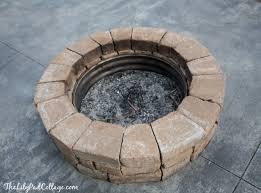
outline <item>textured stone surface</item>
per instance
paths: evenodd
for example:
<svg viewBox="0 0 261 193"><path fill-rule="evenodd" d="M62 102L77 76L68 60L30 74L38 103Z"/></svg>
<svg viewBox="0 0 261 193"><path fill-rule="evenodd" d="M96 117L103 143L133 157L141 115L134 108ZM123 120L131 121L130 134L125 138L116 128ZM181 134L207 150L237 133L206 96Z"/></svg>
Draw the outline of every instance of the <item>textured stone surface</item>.
<svg viewBox="0 0 261 193"><path fill-rule="evenodd" d="M72 72L72 68L70 66L57 64L50 64L44 72L40 80L38 81L41 83L48 82L61 81L65 82L69 84L71 82Z"/></svg>
<svg viewBox="0 0 261 193"><path fill-rule="evenodd" d="M153 167L129 167L121 166L121 171L124 176L130 176L137 175L141 174L152 173L159 169L160 167L160 166L152 168Z"/></svg>
<svg viewBox="0 0 261 193"><path fill-rule="evenodd" d="M172 168L170 167L175 166L181 163L186 159L189 159L190 161L190 157L191 158L194 147L190 147L192 148L189 148L176 154L174 158L175 159L169 160L168 164L164 164L162 165L163 167L162 166L163 170L165 168Z"/></svg>
<svg viewBox="0 0 261 193"><path fill-rule="evenodd" d="M135 27L133 28L132 37L132 47L134 50L149 51L155 51L157 50L157 46L163 36L166 32L166 30L164 29L155 28L143 27Z"/></svg>
<svg viewBox="0 0 261 193"><path fill-rule="evenodd" d="M83 56L85 65L88 67L90 67L93 65L93 61L95 61L99 59L102 54L102 52L99 44L90 38L88 37L87 37L80 39L78 42L70 46L69 45L69 49L74 51L78 53Z"/></svg>
<svg viewBox="0 0 261 193"><path fill-rule="evenodd" d="M261 148L259 144L259 147L255 155L254 156L252 161L245 174L243 178L250 182L256 186L261 189L261 163Z"/></svg>
<svg viewBox="0 0 261 193"><path fill-rule="evenodd" d="M259 189L258 189L250 184L242 180L241 180L239 184L234 192L237 193L261 193L261 190Z"/></svg>
<svg viewBox="0 0 261 193"><path fill-rule="evenodd" d="M192 75L203 75L214 74L218 74L222 73L222 72L219 65L216 60L213 56L209 56L207 57L202 58L194 60L193 60L187 63L187 65Z"/></svg>
<svg viewBox="0 0 261 193"><path fill-rule="evenodd" d="M188 39L187 40L180 42L175 48L176 51L187 61L189 61L204 57L209 56L207 55L211 55L210 54L207 48L206 48L198 42L196 40Z"/></svg>
<svg viewBox="0 0 261 193"><path fill-rule="evenodd" d="M174 32L170 32L168 31L163 37L160 42L158 47L159 51L159 53L169 56L170 56L171 52L170 54L171 49L174 49L180 42L185 40L186 38L182 35Z"/></svg>
<svg viewBox="0 0 261 193"><path fill-rule="evenodd" d="M50 99L61 96L65 94L65 83L61 82L50 82L46 83L42 83L37 85L36 92L34 98L34 103L37 104L40 102L43 102Z"/></svg>
<svg viewBox="0 0 261 193"><path fill-rule="evenodd" d="M162 169L162 174L163 172L162 179L164 180L174 174L180 169L182 168L189 163L190 159L190 155L188 156L183 157L178 163L177 163L168 167Z"/></svg>
<svg viewBox="0 0 261 193"><path fill-rule="evenodd" d="M121 175L121 170L119 166L117 167L113 167L109 164L101 162L95 162L95 166L97 170L99 170L103 172L109 173L113 175Z"/></svg>
<svg viewBox="0 0 261 193"><path fill-rule="evenodd" d="M93 162L89 160L79 160L80 164L83 166L94 170L95 168Z"/></svg>
<svg viewBox="0 0 261 193"><path fill-rule="evenodd" d="M71 154L67 156L73 155L72 148L73 146L78 140L83 133L88 127L91 122L92 121L80 113L76 113L62 121L57 124L50 132L50 134L59 148L65 155L69 152ZM64 148L63 147L59 147L59 144L63 144ZM63 152L63 149L67 149L67 151Z"/></svg>
<svg viewBox="0 0 261 193"><path fill-rule="evenodd" d="M198 98L192 96L188 96L183 99L182 103L178 106L178 111L202 127L207 132L212 128L215 123L215 122L219 120L219 116L220 108L217 104L208 102L209 101L204 101Z"/></svg>
<svg viewBox="0 0 261 193"><path fill-rule="evenodd" d="M102 53L103 55L112 54L110 53L115 53L114 48L114 46L113 41L111 36L110 31L106 31L104 32L95 32L95 33L90 35L91 38L99 44L101 45Z"/></svg>
<svg viewBox="0 0 261 193"><path fill-rule="evenodd" d="M79 69L82 65L83 67L83 60L82 56L70 50L66 49L65 49L55 57L50 63L53 64L59 64L66 65L76 68L74 69Z"/></svg>
<svg viewBox="0 0 261 193"><path fill-rule="evenodd" d="M162 164L166 166L166 167L170 165L178 154L184 151L193 147L205 134L204 130L200 126L193 122L189 119L177 112L173 112L157 120L152 123L152 127L159 145L160 150L162 157Z"/></svg>
<svg viewBox="0 0 261 193"><path fill-rule="evenodd" d="M51 100L40 103L38 103L37 108L38 111L41 117L45 127L46 128L48 132L59 122L65 118L76 112L76 110L72 104L69 100L67 96L62 96Z"/></svg>
<svg viewBox="0 0 261 193"><path fill-rule="evenodd" d="M124 129L123 127L113 124L97 121L93 121L89 127L84 134L83 134L75 145L73 149L77 157L84 159L93 161L98 162L105 162L114 167L119 167L119 157L122 140L122 137Z"/></svg>
<svg viewBox="0 0 261 193"><path fill-rule="evenodd" d="M109 173L109 178L111 182L118 183L127 183L142 182L159 181L161 179L161 175L162 175L160 170L157 170L157 171L153 173L141 174L130 176L123 176L110 175Z"/></svg>
<svg viewBox="0 0 261 193"><path fill-rule="evenodd" d="M190 88L190 95L198 97L205 100L209 100L214 102L220 105L221 106L223 106L224 97L225 87L225 80L223 75L202 75L200 76L193 76Z"/></svg>
<svg viewBox="0 0 261 193"><path fill-rule="evenodd" d="M78 164L77 167L79 171L83 174L90 176L97 179L107 180L108 176L107 177L107 173L104 173L97 170L88 168L83 166L84 165Z"/></svg>
<svg viewBox="0 0 261 193"><path fill-rule="evenodd" d="M158 147L155 138L151 129L150 125L146 124L136 124L138 125L133 125L129 127L125 130L123 140L121 152L120 160L123 165L124 166L128 167L141 168L145 169L146 168L150 168L155 171L158 167L159 170L160 164L160 156Z"/></svg>
<svg viewBox="0 0 261 193"><path fill-rule="evenodd" d="M112 29L111 32L112 37L115 45L115 49L119 52L125 51L126 50L130 50L131 48L131 41L132 31L132 27L126 27L124 28L120 28Z"/></svg>
<svg viewBox="0 0 261 193"><path fill-rule="evenodd" d="M217 126L217 124L216 124L211 127L213 128L210 128L208 132L204 138L197 144L195 145L193 153L191 157L191 161L192 160L196 159L199 155L206 147L209 143L210 141L213 137L215 133Z"/></svg>

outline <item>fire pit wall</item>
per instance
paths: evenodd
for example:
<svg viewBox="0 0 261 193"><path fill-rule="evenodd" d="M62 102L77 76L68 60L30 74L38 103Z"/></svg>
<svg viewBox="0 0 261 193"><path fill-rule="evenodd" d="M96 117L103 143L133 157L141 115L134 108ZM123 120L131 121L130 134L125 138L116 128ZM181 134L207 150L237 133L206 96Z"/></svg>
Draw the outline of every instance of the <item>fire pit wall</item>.
<svg viewBox="0 0 261 193"><path fill-rule="evenodd" d="M141 27L133 28L119 28L104 32L99 32L86 37L62 51L49 65L38 83L34 101L40 115L48 133L68 161L82 173L96 178L118 183L157 181L163 180L171 175L197 157L205 148L213 136L218 123L220 110L223 106L224 94L224 77L220 68L215 59L208 50L197 41L174 32L170 32L164 29ZM179 106L177 110L149 124L136 124L125 128L119 125L93 120L78 112L73 103L74 99L73 95L77 84L86 73L101 63L112 58L135 54L140 55L147 55L160 58L166 58L178 66L186 81L188 89L187 95Z"/></svg>

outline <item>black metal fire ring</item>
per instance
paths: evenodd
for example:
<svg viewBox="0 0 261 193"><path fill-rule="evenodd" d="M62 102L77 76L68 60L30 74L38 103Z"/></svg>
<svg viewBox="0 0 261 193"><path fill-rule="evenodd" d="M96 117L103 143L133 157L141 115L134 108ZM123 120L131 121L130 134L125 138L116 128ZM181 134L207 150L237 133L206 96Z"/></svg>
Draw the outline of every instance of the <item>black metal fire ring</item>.
<svg viewBox="0 0 261 193"><path fill-rule="evenodd" d="M181 92L183 99L187 95L188 91L188 86L185 75L182 73L180 65L176 62L172 60L166 58L143 54L131 54L129 55L123 55L114 57L103 61L96 65L90 69L84 74L80 78L75 85L73 93L73 103L76 108L79 111L82 100L88 91L92 86L95 83L104 77L120 71L131 70L137 70L150 71L158 73L167 76L176 82Z"/></svg>

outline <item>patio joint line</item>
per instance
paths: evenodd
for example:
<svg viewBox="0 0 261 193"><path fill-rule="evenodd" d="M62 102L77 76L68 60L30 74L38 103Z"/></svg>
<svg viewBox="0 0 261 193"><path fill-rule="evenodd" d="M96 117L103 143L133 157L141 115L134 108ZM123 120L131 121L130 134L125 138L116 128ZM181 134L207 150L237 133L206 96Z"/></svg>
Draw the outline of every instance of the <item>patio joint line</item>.
<svg viewBox="0 0 261 193"><path fill-rule="evenodd" d="M233 175L234 175L234 176L239 178L239 182L242 180L252 186L258 189L259 190L261 190L261 189L247 180L244 179L239 176L240 175L235 174L222 166L211 160L201 155L200 157L201 157L208 161L224 170ZM233 192L232 193L235 191L233 189Z"/></svg>
<svg viewBox="0 0 261 193"><path fill-rule="evenodd" d="M8 66L9 63L15 59L18 54L18 52L17 52L14 54L8 59L7 60L2 66L1 68L0 66L0 72L2 70L7 66Z"/></svg>
<svg viewBox="0 0 261 193"><path fill-rule="evenodd" d="M46 66L42 64L36 60L29 56L20 51L13 47L9 44L4 42L1 40L0 41L1 43L12 49L18 53L31 60L35 62L41 66L44 67Z"/></svg>
<svg viewBox="0 0 261 193"><path fill-rule="evenodd" d="M240 176L234 173L220 165L213 161L208 158L205 157L201 155L199 156L210 162L224 170L237 177L240 178Z"/></svg>
<svg viewBox="0 0 261 193"><path fill-rule="evenodd" d="M245 181L243 178L248 168L252 161L258 150L260 146L261 142L259 142L259 144L256 149L254 153L248 163L244 171L239 180L234 189L232 193L234 193L238 186L241 181L241 180ZM261 190L260 188L257 189Z"/></svg>

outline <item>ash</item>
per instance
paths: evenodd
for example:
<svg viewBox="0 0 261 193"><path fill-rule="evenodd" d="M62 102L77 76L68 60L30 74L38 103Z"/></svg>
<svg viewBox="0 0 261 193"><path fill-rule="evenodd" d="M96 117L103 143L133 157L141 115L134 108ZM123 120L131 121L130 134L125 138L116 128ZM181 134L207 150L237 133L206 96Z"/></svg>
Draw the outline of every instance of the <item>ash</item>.
<svg viewBox="0 0 261 193"><path fill-rule="evenodd" d="M120 72L118 72L104 78L95 83L90 89L82 101L80 111L92 119L118 124L125 126L141 123L149 123L175 110L182 99L181 96L181 92L174 81L167 77L157 73L147 71L131 70Z"/></svg>

